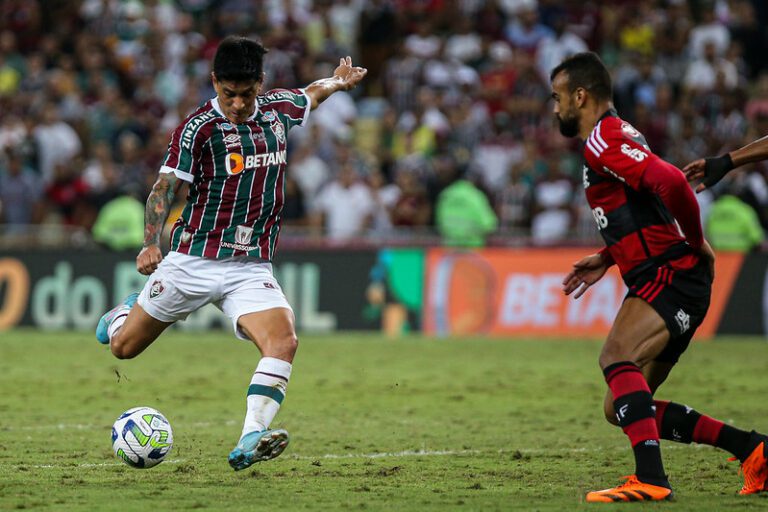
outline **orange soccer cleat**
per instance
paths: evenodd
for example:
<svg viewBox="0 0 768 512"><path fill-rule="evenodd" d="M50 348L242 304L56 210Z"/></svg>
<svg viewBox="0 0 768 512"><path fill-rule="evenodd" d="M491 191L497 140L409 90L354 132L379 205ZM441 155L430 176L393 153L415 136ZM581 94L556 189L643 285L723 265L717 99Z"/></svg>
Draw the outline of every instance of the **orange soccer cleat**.
<svg viewBox="0 0 768 512"><path fill-rule="evenodd" d="M755 448L749 456L741 465L740 472L744 477L744 485L738 494L745 495L752 494L764 491L768 491L768 459L766 456L766 443L764 440ZM737 460L735 457L728 460Z"/></svg>
<svg viewBox="0 0 768 512"><path fill-rule="evenodd" d="M627 481L619 486L609 489L589 492L586 496L586 502L605 502L609 503L614 502L655 501L668 500L673 497L673 493L671 489L666 487L641 482L636 475L625 477Z"/></svg>

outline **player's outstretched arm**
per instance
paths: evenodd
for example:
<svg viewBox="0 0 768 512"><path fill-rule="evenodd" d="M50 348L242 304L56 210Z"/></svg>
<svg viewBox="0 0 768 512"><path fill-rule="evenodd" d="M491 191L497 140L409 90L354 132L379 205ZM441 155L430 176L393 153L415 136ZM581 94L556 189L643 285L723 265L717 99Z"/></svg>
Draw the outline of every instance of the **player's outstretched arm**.
<svg viewBox="0 0 768 512"><path fill-rule="evenodd" d="M606 272L610 265L601 253L596 253L583 258L574 264L572 269L563 281L563 291L565 295L569 295L575 291L574 299L578 299L586 292L588 288L601 279Z"/></svg>
<svg viewBox="0 0 768 512"><path fill-rule="evenodd" d="M150 275L157 267L162 259L162 253L160 249L160 237L171 208L176 193L183 183L172 173L161 173L155 183L148 197L145 209L145 236L142 249L137 257L137 270L144 275Z"/></svg>
<svg viewBox="0 0 768 512"><path fill-rule="evenodd" d="M768 135L729 153L716 157L709 157L693 161L684 167L683 171L689 181L702 180L696 188L697 193L718 183L727 173L733 169L746 164L768 159Z"/></svg>
<svg viewBox="0 0 768 512"><path fill-rule="evenodd" d="M352 66L352 58L348 56L342 59L341 57L339 66L335 69L332 77L317 80L308 85L305 90L311 101L311 109L315 109L318 105L336 91L353 89L360 82L367 73L367 69L362 67Z"/></svg>

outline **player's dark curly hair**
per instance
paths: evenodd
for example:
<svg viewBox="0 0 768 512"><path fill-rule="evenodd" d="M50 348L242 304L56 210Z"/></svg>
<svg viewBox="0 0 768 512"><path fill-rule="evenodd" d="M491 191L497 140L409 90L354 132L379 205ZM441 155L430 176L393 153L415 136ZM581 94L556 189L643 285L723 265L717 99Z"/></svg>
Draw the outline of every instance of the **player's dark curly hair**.
<svg viewBox="0 0 768 512"><path fill-rule="evenodd" d="M569 89L572 92L580 87L588 91L598 100L612 100L612 82L610 74L598 55L593 52L581 52L573 55L567 58L552 70L550 77L551 82L561 72L566 72L568 77Z"/></svg>
<svg viewBox="0 0 768 512"><path fill-rule="evenodd" d="M248 38L237 36L228 36L218 46L213 62L213 71L217 80L237 82L254 80L258 81L262 80L263 64L263 56L267 51L262 44Z"/></svg>

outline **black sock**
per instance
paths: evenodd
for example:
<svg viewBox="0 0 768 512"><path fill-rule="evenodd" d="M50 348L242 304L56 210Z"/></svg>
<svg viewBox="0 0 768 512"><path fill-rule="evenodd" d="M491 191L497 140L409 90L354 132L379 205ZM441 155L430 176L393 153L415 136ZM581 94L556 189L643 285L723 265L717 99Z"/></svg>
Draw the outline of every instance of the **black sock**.
<svg viewBox="0 0 768 512"><path fill-rule="evenodd" d="M671 488L664 471L661 456L659 443L655 440L649 440L638 443L633 448L636 464L636 469L635 473L640 481L651 484Z"/></svg>
<svg viewBox="0 0 768 512"><path fill-rule="evenodd" d="M748 432L724 424L720 432L717 441L717 446L722 448L732 453L742 462L748 457L757 445L766 438L754 431Z"/></svg>

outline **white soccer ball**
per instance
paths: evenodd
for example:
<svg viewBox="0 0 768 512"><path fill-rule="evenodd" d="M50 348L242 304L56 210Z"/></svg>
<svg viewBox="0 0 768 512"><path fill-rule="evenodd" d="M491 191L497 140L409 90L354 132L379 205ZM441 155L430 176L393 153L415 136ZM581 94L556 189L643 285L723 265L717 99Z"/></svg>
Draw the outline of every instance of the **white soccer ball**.
<svg viewBox="0 0 768 512"><path fill-rule="evenodd" d="M173 436L171 425L161 413L151 407L137 407L128 410L118 417L113 425L112 432L112 444L115 455L131 467L138 468L150 468L162 462L172 448Z"/></svg>

